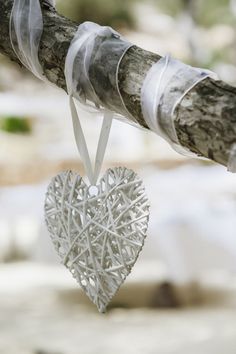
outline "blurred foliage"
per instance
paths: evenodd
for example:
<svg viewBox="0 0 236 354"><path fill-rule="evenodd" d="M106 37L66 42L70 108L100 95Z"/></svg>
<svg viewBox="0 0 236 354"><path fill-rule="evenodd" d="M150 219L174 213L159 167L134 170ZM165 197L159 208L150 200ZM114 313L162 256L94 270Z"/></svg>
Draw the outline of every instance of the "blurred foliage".
<svg viewBox="0 0 236 354"><path fill-rule="evenodd" d="M235 23L235 19L233 15L230 10L230 0L206 0L208 1L200 0L195 0L197 4L196 8L197 12L197 17L198 23L204 26L209 26L216 25L217 23L224 24L222 23L229 24L233 24Z"/></svg>
<svg viewBox="0 0 236 354"><path fill-rule="evenodd" d="M169 0L153 0L154 3L162 10L166 13L174 17L179 15L185 10L191 12L192 15L196 22L200 25L207 27L220 23L231 24L235 24L235 19L230 9L230 0Z"/></svg>
<svg viewBox="0 0 236 354"><path fill-rule="evenodd" d="M7 117L4 117L0 119L0 128L1 130L9 133L20 134L27 134L31 133L31 125L29 119L22 117L11 116Z"/></svg>
<svg viewBox="0 0 236 354"><path fill-rule="evenodd" d="M183 11L184 6L184 2L181 0L153 0L152 2L156 5L164 12L170 15L171 16L176 16L181 12Z"/></svg>
<svg viewBox="0 0 236 354"><path fill-rule="evenodd" d="M132 14L132 6L133 0L68 0L58 0L57 5L57 9L60 13L69 18L79 23L90 21L95 22L101 25L106 25L111 26L118 29L122 27L134 27L135 23L134 18Z"/></svg>

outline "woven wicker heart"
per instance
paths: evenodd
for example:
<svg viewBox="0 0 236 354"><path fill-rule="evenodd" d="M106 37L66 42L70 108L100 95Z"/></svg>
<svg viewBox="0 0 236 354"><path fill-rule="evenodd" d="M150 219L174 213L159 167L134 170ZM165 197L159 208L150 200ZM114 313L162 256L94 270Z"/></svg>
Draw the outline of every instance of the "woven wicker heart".
<svg viewBox="0 0 236 354"><path fill-rule="evenodd" d="M108 304L131 270L143 246L147 230L149 215L149 205L142 181L133 171L125 168L121 167L108 170L95 188L87 185L79 175L70 171L59 174L52 181L46 194L45 211L46 223L54 245L63 263L70 271L88 296L97 306L100 312L104 312Z"/></svg>

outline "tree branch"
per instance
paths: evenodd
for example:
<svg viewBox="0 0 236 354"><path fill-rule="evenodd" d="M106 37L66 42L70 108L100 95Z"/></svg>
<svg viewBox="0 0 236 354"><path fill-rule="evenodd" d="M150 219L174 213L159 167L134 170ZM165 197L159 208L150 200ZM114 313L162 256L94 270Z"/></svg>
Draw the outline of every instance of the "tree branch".
<svg viewBox="0 0 236 354"><path fill-rule="evenodd" d="M236 88L230 86L225 83L208 78L194 87L182 101L176 110L175 125L180 143L200 156L206 157L227 167L230 150L233 144L236 143ZM39 54L39 59L46 77L53 83L65 90L66 88L64 73L65 58L71 41L77 29L77 25L71 21L61 16L55 11L47 6L42 2L44 29ZM159 60L160 56L134 46L128 50L121 63L119 73L119 85L120 91L127 108L142 127L147 127L142 114L140 100L141 89L145 76L152 65ZM91 80L97 94L105 107L109 108L111 103L105 93L115 88L109 78L109 63L104 56L103 61L107 65L99 65L90 69ZM0 52L16 62L20 63L10 45L9 32L9 19L13 0L0 0ZM119 97L113 99L112 104L117 113L121 113L122 109ZM108 54L112 58L112 52Z"/></svg>

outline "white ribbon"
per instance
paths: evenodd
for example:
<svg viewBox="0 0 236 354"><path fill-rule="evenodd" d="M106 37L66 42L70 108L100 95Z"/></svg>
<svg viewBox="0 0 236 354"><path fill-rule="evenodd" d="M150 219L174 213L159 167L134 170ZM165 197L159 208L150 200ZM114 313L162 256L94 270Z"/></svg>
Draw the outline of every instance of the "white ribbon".
<svg viewBox="0 0 236 354"><path fill-rule="evenodd" d="M91 22L87 22L79 26L77 33L72 41L66 58L65 69L65 74L70 102L75 137L78 148L91 184L96 183L100 171L106 148L113 117L122 119L122 115L118 115L110 110L103 109L101 103L89 78L90 59L94 49L95 41L99 36L105 40L108 39L107 46L115 52L113 59L117 60L116 72L112 73L116 86L116 91L113 96L117 94L124 108L123 112L136 124L135 120L128 112L119 90L118 77L119 65L125 53L133 45L124 41L108 41L112 38L120 39L119 34L108 27L102 27ZM141 103L143 115L148 127L168 141L177 152L195 157L197 156L179 144L174 123L174 115L176 108L188 92L201 81L209 77L216 78L215 74L206 70L190 67L168 56L159 60L148 72L143 84L141 95ZM14 0L10 20L9 32L12 47L21 62L40 79L46 80L38 58L38 52L43 29L43 21L41 8L39 0ZM104 112L104 120L100 136L94 169L93 168L73 97L77 99L82 103L99 110ZM76 66L79 54L83 56L82 65ZM50 4L55 4L54 0L45 0ZM106 95L106 99L109 99L110 90ZM231 153L230 162L235 154Z"/></svg>
<svg viewBox="0 0 236 354"><path fill-rule="evenodd" d="M104 32L104 28L98 25L88 26L85 23L86 28L81 35L81 27L77 32L70 45L65 62L65 75L68 93L73 125L73 128L76 144L82 160L91 185L96 185L97 180L100 173L109 137L113 116L113 112L106 110L104 112L104 116L97 149L94 168L93 168L91 159L88 150L88 148L79 117L73 95L75 95L80 99L77 93L78 78L74 79L74 71L75 61L81 49L84 51L84 74L86 81L87 90L92 92L94 102L99 106L100 101L89 79L89 69L90 59L94 44L93 44L96 37L100 33ZM86 103L86 97L84 97L84 103Z"/></svg>
<svg viewBox="0 0 236 354"><path fill-rule="evenodd" d="M104 27L88 22L80 25L71 43L66 57L65 66L65 74L67 89L69 95L73 95L84 104L95 106L91 103L94 102L96 106L100 106L100 101L97 95L89 78L89 70L91 57L94 46L95 39L99 34L102 35L104 34ZM79 55L79 54L83 54L83 72L81 71L76 72L75 62ZM78 84L82 85L82 80L85 87L82 94L81 89L78 90ZM92 95L93 99L88 102L87 94Z"/></svg>
<svg viewBox="0 0 236 354"><path fill-rule="evenodd" d="M169 56L165 56L152 66L148 72L144 81L141 92L141 101L143 116L149 128L170 143L171 146L179 153L193 157L197 156L180 144L177 135L174 123L174 114L177 107L188 92L200 82L208 77L217 78L215 74L210 71L192 67L172 58Z"/></svg>
<svg viewBox="0 0 236 354"><path fill-rule="evenodd" d="M9 31L11 44L14 51L18 58L23 64L27 68L31 71L34 75L43 80L45 79L42 68L39 62L38 55L40 41L43 31L43 20L41 8L39 0L15 0L11 11Z"/></svg>
<svg viewBox="0 0 236 354"><path fill-rule="evenodd" d="M73 96L71 94L69 97L73 126L74 134L77 146L79 152L85 168L88 177L91 185L96 185L101 169L109 137L113 116L113 112L109 111L105 111L104 114L103 122L100 134L95 161L95 167L93 168L86 141L81 124L74 100Z"/></svg>
<svg viewBox="0 0 236 354"><path fill-rule="evenodd" d="M91 63L91 59L96 41L97 37L104 38L110 38L111 35L119 37L119 34L108 27L103 27L90 22L86 22L79 26L77 31L69 47L65 63L65 75L69 97L75 140L88 177L91 185L96 185L101 169L109 137L112 121L115 115L115 113L102 107L102 104L89 78L89 71ZM93 110L103 112L104 116L97 149L94 168L88 151L88 148L79 117L74 99L78 99L85 109L92 106ZM117 73L119 68L120 62L124 54L131 45L125 43L124 48L119 52L115 77L118 88L118 77ZM100 56L99 47L96 55ZM76 62L80 59L80 63Z"/></svg>

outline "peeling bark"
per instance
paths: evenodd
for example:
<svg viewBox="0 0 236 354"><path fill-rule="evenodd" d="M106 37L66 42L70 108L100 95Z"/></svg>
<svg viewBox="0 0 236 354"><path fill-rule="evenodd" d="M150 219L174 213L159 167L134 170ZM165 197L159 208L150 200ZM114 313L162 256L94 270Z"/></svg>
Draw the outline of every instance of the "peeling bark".
<svg viewBox="0 0 236 354"><path fill-rule="evenodd" d="M232 144L236 143L236 88L230 86L223 82L208 78L194 87L182 101L175 112L175 125L180 143L196 154L206 157L220 164L227 166L229 154ZM42 0L42 6L44 22L44 29L39 54L39 59L47 79L66 91L64 72L65 57L71 41L77 29L77 24L59 15L54 9L50 7ZM141 126L147 128L141 110L140 97L141 89L145 76L152 65L160 59L158 55L134 46L128 50L121 63L119 73L119 86L122 97L128 110ZM0 0L0 52L20 64L10 45L9 34L9 18L13 0ZM104 101L102 94L106 88L106 84L109 79L109 63L105 65L91 68L91 80L100 99L106 107L110 104ZM119 100L115 100L116 113L120 113L123 109ZM108 56L113 56L111 51Z"/></svg>

